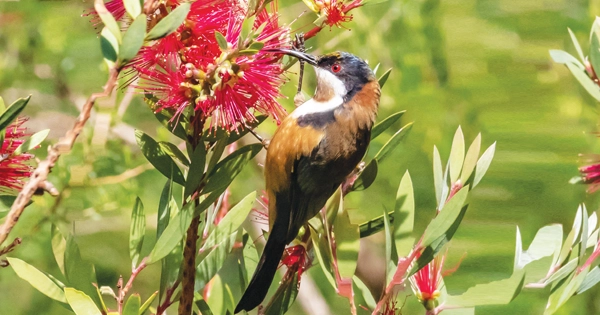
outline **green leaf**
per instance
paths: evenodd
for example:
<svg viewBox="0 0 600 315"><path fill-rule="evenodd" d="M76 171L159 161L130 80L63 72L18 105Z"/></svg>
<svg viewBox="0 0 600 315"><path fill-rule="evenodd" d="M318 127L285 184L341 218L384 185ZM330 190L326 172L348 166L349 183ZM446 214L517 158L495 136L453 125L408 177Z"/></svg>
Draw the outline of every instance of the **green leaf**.
<svg viewBox="0 0 600 315"><path fill-rule="evenodd" d="M341 200L336 219L333 225L333 231L336 245L335 249L339 274L342 279L351 279L355 273L358 260L358 254L360 246L360 233L358 225L351 224L348 212L344 209L343 200Z"/></svg>
<svg viewBox="0 0 600 315"><path fill-rule="evenodd" d="M476 166L479 156L481 145L481 134L480 132L470 146L466 153L463 165L461 174L460 179L463 184L467 182L474 170Z"/></svg>
<svg viewBox="0 0 600 315"><path fill-rule="evenodd" d="M434 183L437 205L438 203L438 207L443 204L442 196L442 192L446 183L443 181L444 177L444 173L440 155L438 149L434 144L433 155L433 171Z"/></svg>
<svg viewBox="0 0 600 315"><path fill-rule="evenodd" d="M185 199L193 194L198 188L202 180L204 173L206 161L206 152L205 148L204 143L200 143L195 149L191 157L191 163L188 172L185 185L184 194Z"/></svg>
<svg viewBox="0 0 600 315"><path fill-rule="evenodd" d="M449 160L450 168L450 182L451 184L455 183L458 179L461 171L464 160L465 154L465 146L463 133L461 127L459 126L455 133L451 148Z"/></svg>
<svg viewBox="0 0 600 315"><path fill-rule="evenodd" d="M380 163L381 163L386 156L401 143L401 142L408 133L412 127L412 123L409 123L403 127L394 134L384 145L379 151L374 158Z"/></svg>
<svg viewBox="0 0 600 315"><path fill-rule="evenodd" d="M571 63L566 63L567 67L575 77L588 93L598 101L600 101L600 88L589 77L586 72L579 68L575 65Z"/></svg>
<svg viewBox="0 0 600 315"><path fill-rule="evenodd" d="M552 274L544 283L545 285L560 281L572 274L571 273L577 268L578 262L578 258L575 258L571 260L557 271Z"/></svg>
<svg viewBox="0 0 600 315"><path fill-rule="evenodd" d="M118 58L121 62L121 65L125 65L129 61L135 57L142 46L143 46L146 29L146 14L138 14L138 15L129 27L125 33L123 38L123 42L119 50ZM139 4L139 0L125 0L125 3L130 2L135 2Z"/></svg>
<svg viewBox="0 0 600 315"><path fill-rule="evenodd" d="M29 101L31 97L31 95L25 98L19 98L13 103L4 111L0 115L0 130L4 130L14 121L23 110Z"/></svg>
<svg viewBox="0 0 600 315"><path fill-rule="evenodd" d="M600 20L597 16L594 22L590 38L590 49L589 58L593 69L600 69Z"/></svg>
<svg viewBox="0 0 600 315"><path fill-rule="evenodd" d="M66 246L66 240L60 232L58 228L52 223L51 230L51 241L53 253L58 266L61 271L64 276L65 274L65 266L64 262Z"/></svg>
<svg viewBox="0 0 600 315"><path fill-rule="evenodd" d="M219 162L210 173L206 184L203 190L203 193L207 193L221 189L228 186L241 171L246 164L257 154L262 150L262 144L252 144L242 147Z"/></svg>
<svg viewBox="0 0 600 315"><path fill-rule="evenodd" d="M390 283L395 273L394 271L398 262L398 256L393 237L393 232L391 223L387 211L384 210L383 219L384 224L385 246L385 253L386 273L386 277L385 284Z"/></svg>
<svg viewBox="0 0 600 315"><path fill-rule="evenodd" d="M469 186L467 185L461 189L456 193L433 220L429 224L424 232L422 246L425 247L431 245L436 240L445 234L450 228L460 215L464 204L468 195Z"/></svg>
<svg viewBox="0 0 600 315"><path fill-rule="evenodd" d="M135 130L135 134L137 142L148 161L161 173L168 178L172 178L173 181L183 186L185 185L185 181L182 172L171 158L152 137L139 130Z"/></svg>
<svg viewBox="0 0 600 315"><path fill-rule="evenodd" d="M143 315L150 306L157 296L158 295L158 291L155 291L141 306L139 309L138 315Z"/></svg>
<svg viewBox="0 0 600 315"><path fill-rule="evenodd" d="M378 170L377 160L373 159L369 163L363 170L355 181L352 186L351 191L361 191L367 189L373 183L376 178Z"/></svg>
<svg viewBox="0 0 600 315"><path fill-rule="evenodd" d="M72 288L65 288L64 291L66 299L71 307L73 311L76 315L102 315L101 311L98 308L90 297L83 292Z"/></svg>
<svg viewBox="0 0 600 315"><path fill-rule="evenodd" d="M384 88L383 87L387 81L391 73L392 69L393 68L389 68L378 80L378 82L380 86L380 88Z"/></svg>
<svg viewBox="0 0 600 315"><path fill-rule="evenodd" d="M227 136L228 138L225 144L230 144L240 139L244 136L249 133L250 129L254 129L264 122L268 116L264 115L257 115L255 121L247 123L248 128L244 128L241 130L237 130L234 132L230 132L222 128L217 128L213 131L207 132L203 134L203 140L209 142L215 142Z"/></svg>
<svg viewBox="0 0 600 315"><path fill-rule="evenodd" d="M215 37L219 46L222 51L226 51L228 48L228 44L226 39L224 35L221 33L217 31L215 31Z"/></svg>
<svg viewBox="0 0 600 315"><path fill-rule="evenodd" d="M169 222L167 226L156 243L149 256L147 264L151 264L160 260L169 254L183 238L186 232L189 227L194 216L194 212L192 208L193 203L189 203L180 210Z"/></svg>
<svg viewBox="0 0 600 315"><path fill-rule="evenodd" d="M34 134L30 137L27 140L17 147L13 153L13 155L19 155L25 152L27 152L36 148L43 142L49 133L50 129L45 129Z"/></svg>
<svg viewBox="0 0 600 315"><path fill-rule="evenodd" d="M568 30L572 41L577 52L579 56L581 61L585 60L585 57L582 50L580 45L575 35L569 27Z"/></svg>
<svg viewBox="0 0 600 315"><path fill-rule="evenodd" d="M117 41L119 45L121 42L121 35L120 28L113 16L106 8L103 1L94 1L94 7L98 15L104 24L106 29L108 29Z"/></svg>
<svg viewBox="0 0 600 315"><path fill-rule="evenodd" d="M370 309L375 309L377 303L373 297L368 287L356 276L352 277L353 283L353 288L355 301L355 305L363 305ZM359 298L362 300L360 302Z"/></svg>
<svg viewBox="0 0 600 315"><path fill-rule="evenodd" d="M561 64L573 63L583 70L585 69L584 65L579 60L568 53L564 51L560 50L550 50L549 53L554 62Z"/></svg>
<svg viewBox="0 0 600 315"><path fill-rule="evenodd" d="M201 287L205 286L223 267L228 254L232 251L236 239L237 231L235 231L227 236L219 239L220 242L211 247L205 248L197 259L196 280L197 284Z"/></svg>
<svg viewBox="0 0 600 315"><path fill-rule="evenodd" d="M527 250L522 252L518 256L518 261L516 256L515 261L514 269L517 270L523 269L526 265L532 262L548 256L557 255L556 253L559 252L562 244L562 226L559 224L553 224L542 228L537 232L531 244ZM519 230L517 229L518 237L519 235Z"/></svg>
<svg viewBox="0 0 600 315"><path fill-rule="evenodd" d="M184 2L180 3L178 7L172 11L151 29L146 36L146 40L154 40L162 38L170 34L176 30L184 21L191 7L191 2Z"/></svg>
<svg viewBox="0 0 600 315"><path fill-rule="evenodd" d="M143 244L145 232L146 219L142 202L140 198L136 196L136 200L132 211L130 228L129 241L129 247L130 257L132 261L132 270L136 268L139 259Z"/></svg>
<svg viewBox="0 0 600 315"><path fill-rule="evenodd" d="M581 286L586 277L588 273L588 269L584 269L580 274L574 274L563 282L558 285L553 291L548 301L544 314L552 314L558 310L566 301L574 295Z"/></svg>
<svg viewBox="0 0 600 315"><path fill-rule="evenodd" d="M117 60L117 56L119 51L119 44L117 38L112 34L108 28L104 27L100 34L100 41L101 51L103 56L107 61L110 67Z"/></svg>
<svg viewBox="0 0 600 315"><path fill-rule="evenodd" d="M600 282L600 268L596 266L587 274L581 284L577 290L576 294L581 294L586 291L593 287ZM566 264L565 267L567 266Z"/></svg>
<svg viewBox="0 0 600 315"><path fill-rule="evenodd" d="M131 18L135 19L141 14L142 10L140 0L123 0L123 4L125 8L127 13L129 14ZM125 38L123 42L126 42Z"/></svg>
<svg viewBox="0 0 600 315"><path fill-rule="evenodd" d="M332 259L331 258L331 253L329 250L330 246L324 238L320 237L318 232L310 226L311 230L311 234L310 235L313 246L314 253L320 266L328 281L332 288L337 288L336 281L330 269Z"/></svg>
<svg viewBox="0 0 600 315"><path fill-rule="evenodd" d="M362 238L367 237L374 234L384 230L384 215L382 215L377 217L366 222L364 222L359 225L360 233L360 237ZM392 222L394 221L393 212L392 213L388 213Z"/></svg>
<svg viewBox="0 0 600 315"><path fill-rule="evenodd" d="M445 305L450 308L455 307L469 307L487 305L498 305L507 304L513 300L520 292L523 286L525 278L525 273L521 271L522 272L516 272L509 278L484 284L479 284L467 289L467 291L460 295L456 296L449 295L446 300Z"/></svg>
<svg viewBox="0 0 600 315"><path fill-rule="evenodd" d="M172 117L165 114L167 112L164 110L154 114L158 121L167 129L174 135L183 140L187 140L187 136L186 132L181 123L180 120L176 120L172 119ZM146 100L151 95L145 94Z"/></svg>
<svg viewBox="0 0 600 315"><path fill-rule="evenodd" d="M409 172L407 170L401 180L396 196L393 219L394 229L394 238L397 250L399 255L404 255L409 253L412 248L414 243L414 239L411 235L414 227L414 222L415 202L412 181Z"/></svg>
<svg viewBox="0 0 600 315"><path fill-rule="evenodd" d="M195 299L194 298L195 303L198 308L200 312L199 314L206 315L212 315L214 314L207 303L206 302L198 292L195 293L198 295Z"/></svg>
<svg viewBox="0 0 600 315"><path fill-rule="evenodd" d="M474 178L472 186L474 188L481 180L487 171L490 165L495 153L496 142L494 142L482 155L479 159L476 165Z"/></svg>
<svg viewBox="0 0 600 315"><path fill-rule="evenodd" d="M161 301L166 291L167 287L173 285L179 276L179 266L181 266L182 254L182 247L180 242L165 258L161 260L161 270L159 290L159 301ZM175 216L179 211L177 205L172 196L172 181L168 180L165 185L161 194L157 217L157 235L156 239L160 239L161 236L171 220L171 216Z"/></svg>
<svg viewBox="0 0 600 315"><path fill-rule="evenodd" d="M168 179L163 188L160 198L157 216L157 234L156 239L160 238L164 230L168 225L171 215L171 203L170 203L172 196L172 181Z"/></svg>
<svg viewBox="0 0 600 315"><path fill-rule="evenodd" d="M378 123L372 128L371 133L371 140L372 140L376 138L389 128L397 121L403 116L406 111L405 110L403 111L397 112L389 116L382 121Z"/></svg>
<svg viewBox="0 0 600 315"><path fill-rule="evenodd" d="M180 162L181 164L189 167L190 163L188 159L178 147L172 143L168 142L160 141L158 143L162 150L171 157Z"/></svg>
<svg viewBox="0 0 600 315"><path fill-rule="evenodd" d="M83 260L81 257L79 249L72 235L67 238L64 262L65 260L65 274L70 287L73 287L82 291L92 299L97 306L102 305L101 297L98 294L97 288L93 285L97 283L94 267L88 262Z"/></svg>
<svg viewBox="0 0 600 315"><path fill-rule="evenodd" d="M252 207L256 198L256 192L254 191L245 196L242 200L231 209L208 236L204 244L203 248L208 249L220 243L231 234L237 231L245 220L252 209Z"/></svg>
<svg viewBox="0 0 600 315"><path fill-rule="evenodd" d="M136 293L131 295L130 296L124 306L122 314L125 315L138 315L140 310L141 300L140 295Z"/></svg>
<svg viewBox="0 0 600 315"><path fill-rule="evenodd" d="M6 259L17 275L22 279L26 281L36 289L45 295L55 300L65 303L67 302L62 288L49 278L47 275L31 265L17 258L7 257Z"/></svg>
<svg viewBox="0 0 600 315"><path fill-rule="evenodd" d="M259 41L255 41L247 48L249 49L256 50L260 50L264 48L265 43Z"/></svg>

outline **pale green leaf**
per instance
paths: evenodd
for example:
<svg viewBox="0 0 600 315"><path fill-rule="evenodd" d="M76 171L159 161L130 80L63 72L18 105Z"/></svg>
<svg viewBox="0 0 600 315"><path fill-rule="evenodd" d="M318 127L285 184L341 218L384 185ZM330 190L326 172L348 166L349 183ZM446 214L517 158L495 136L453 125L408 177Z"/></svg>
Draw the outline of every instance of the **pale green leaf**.
<svg viewBox="0 0 600 315"><path fill-rule="evenodd" d="M223 241L227 237L238 230L241 225L246 219L253 206L256 195L255 190L246 196L228 212L209 235L204 244L203 248L208 249Z"/></svg>
<svg viewBox="0 0 600 315"><path fill-rule="evenodd" d="M31 97L31 94L25 98L19 98L14 102L0 114L0 130L4 130L13 122L24 109L28 103Z"/></svg>
<svg viewBox="0 0 600 315"><path fill-rule="evenodd" d="M433 170L434 184L437 204L439 206L443 204L442 197L443 186L447 184L443 181L444 173L440 155L438 149L434 144L433 155Z"/></svg>
<svg viewBox="0 0 600 315"><path fill-rule="evenodd" d="M98 308L90 297L83 292L75 289L68 287L64 289L65 296L74 313L77 315L102 315L101 311Z"/></svg>
<svg viewBox="0 0 600 315"><path fill-rule="evenodd" d="M17 258L11 257L7 257L6 259L15 272L19 277L27 282L40 292L49 297L60 302L67 303L63 289L48 277L47 275L31 265Z"/></svg>
<svg viewBox="0 0 600 315"><path fill-rule="evenodd" d="M143 315L150 306L155 299L158 295L158 291L155 291L141 306L139 309L138 315Z"/></svg>
<svg viewBox="0 0 600 315"><path fill-rule="evenodd" d="M118 24L113 16L106 8L102 0L94 0L94 7L96 12L105 26L107 28L117 41L119 45L121 42L121 33L120 28Z"/></svg>
<svg viewBox="0 0 600 315"><path fill-rule="evenodd" d="M422 247L426 247L432 244L434 241L447 232L459 216L468 195L469 186L467 185L458 191L450 200L434 219L428 225L423 235Z"/></svg>
<svg viewBox="0 0 600 315"><path fill-rule="evenodd" d="M371 140L375 139L389 128L397 121L401 118L406 111L405 110L403 111L397 112L389 116L374 126L371 131Z"/></svg>
<svg viewBox="0 0 600 315"><path fill-rule="evenodd" d="M132 211L130 227L129 242L129 247L130 257L132 261L132 270L135 269L139 260L144 239L146 223L146 219L142 202L140 198L136 196L136 200Z"/></svg>
<svg viewBox="0 0 600 315"><path fill-rule="evenodd" d="M122 315L139 315L140 308L141 304L141 299L139 294L135 293L135 294L130 295L123 309Z"/></svg>
<svg viewBox="0 0 600 315"><path fill-rule="evenodd" d="M380 86L380 88L384 88L383 87L387 81L391 73L392 69L393 68L389 68L378 80L378 82Z"/></svg>
<svg viewBox="0 0 600 315"><path fill-rule="evenodd" d="M178 6L159 22L150 30L146 36L146 40L153 40L162 38L170 34L176 30L184 21L191 7L191 2L182 2Z"/></svg>
<svg viewBox="0 0 600 315"><path fill-rule="evenodd" d="M141 13L142 9L141 5L140 0L123 0L123 7L124 5L126 11L129 15L130 17L134 19L138 17Z"/></svg>
<svg viewBox="0 0 600 315"><path fill-rule="evenodd" d="M12 154L14 155L18 155L27 152L36 148L43 142L49 133L50 129L46 129L36 133L31 136L24 142L16 148L14 152Z"/></svg>
<svg viewBox="0 0 600 315"><path fill-rule="evenodd" d="M119 50L119 42L117 39L110 31L107 27L104 27L100 34L100 46L102 54L109 67L113 66L117 59L118 54Z"/></svg>
<svg viewBox="0 0 600 315"><path fill-rule="evenodd" d="M450 182L451 184L455 183L458 179L463 165L465 154L465 148L464 137L461 126L459 126L455 133L451 149L449 158L450 168Z"/></svg>
<svg viewBox="0 0 600 315"><path fill-rule="evenodd" d="M123 41L120 47L118 55L118 59L120 60L122 66L135 57L143 45L146 28L146 14L138 14L138 15L129 27L125 33L123 37ZM139 0L125 0L125 2L137 2L139 5Z"/></svg>
<svg viewBox="0 0 600 315"><path fill-rule="evenodd" d="M51 230L51 241L53 253L58 266L64 276L65 273L65 266L64 262L66 246L66 240L60 232L58 228L52 223Z"/></svg>
<svg viewBox="0 0 600 315"><path fill-rule="evenodd" d="M537 232L531 244L528 249L520 254L518 261L515 261L515 270L523 269L528 264L544 257L553 256L557 256L562 244L562 226L559 224L553 224L542 228Z"/></svg>
<svg viewBox="0 0 600 315"><path fill-rule="evenodd" d="M224 35L221 33L217 31L215 31L215 37L219 46L219 47L222 51L226 51L228 48L228 44L226 39Z"/></svg>
<svg viewBox="0 0 600 315"><path fill-rule="evenodd" d="M496 142L494 142L481 156L478 161L475 169L475 173L473 182L472 187L474 188L481 180L487 171L490 165L495 153Z"/></svg>
<svg viewBox="0 0 600 315"><path fill-rule="evenodd" d="M591 79L589 77L587 73L575 65L571 63L566 63L567 67L575 77L588 93L598 101L600 101L600 87Z"/></svg>
<svg viewBox="0 0 600 315"><path fill-rule="evenodd" d="M481 133L479 133L470 146L466 153L463 165L461 174L460 179L463 184L467 182L474 170L476 166L479 156L481 144Z"/></svg>
<svg viewBox="0 0 600 315"><path fill-rule="evenodd" d="M582 61L585 60L585 56L584 55L581 47L575 35L569 27L568 30L568 31L574 46L578 54L578 55Z"/></svg>
<svg viewBox="0 0 600 315"><path fill-rule="evenodd" d="M344 208L343 199L340 200L340 204L336 218L333 225L333 231L335 239L336 249L335 247L339 274L342 279L349 279L353 277L355 273L358 259L358 254L360 246L360 234L358 226L351 223L348 213Z"/></svg>
<svg viewBox="0 0 600 315"><path fill-rule="evenodd" d="M462 294L457 296L448 295L445 305L451 308L452 306L463 307L469 307L485 305L498 305L507 304L513 300L520 292L523 286L525 273L523 272L515 272L511 277L506 279L495 281L488 283L475 285Z"/></svg>
<svg viewBox="0 0 600 315"><path fill-rule="evenodd" d="M560 50L550 50L549 53L554 62L561 64L573 63L581 69L584 70L585 68L583 64L579 60L568 53L564 51Z"/></svg>
<svg viewBox="0 0 600 315"><path fill-rule="evenodd" d="M183 238L190 225L195 213L192 208L192 203L189 203L180 210L170 221L153 248L149 256L147 264L150 264L158 261L168 255Z"/></svg>
<svg viewBox="0 0 600 315"><path fill-rule="evenodd" d="M394 238L398 254L402 256L409 253L412 248L414 243L414 239L411 235L414 227L414 218L415 204L412 181L409 172L407 170L401 180L396 196L393 221L394 227Z"/></svg>

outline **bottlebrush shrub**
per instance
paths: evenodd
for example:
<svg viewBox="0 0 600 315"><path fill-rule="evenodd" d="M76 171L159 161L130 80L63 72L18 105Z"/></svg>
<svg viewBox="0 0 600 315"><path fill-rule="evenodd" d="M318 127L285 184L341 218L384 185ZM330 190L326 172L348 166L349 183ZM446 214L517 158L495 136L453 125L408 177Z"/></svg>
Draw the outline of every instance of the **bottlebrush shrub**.
<svg viewBox="0 0 600 315"><path fill-rule="evenodd" d="M101 50L112 75L121 74L125 81L140 91L158 120L179 140L173 143L157 141L141 130L134 133L145 158L166 178L157 210L156 240L149 253L141 253L146 231L146 217L142 200L137 198L131 214L129 241L131 274L126 282L121 278L116 284L98 283L93 265L81 259L80 250L72 235L64 236L56 227L52 227L52 248L62 276L52 276L17 258L6 258L16 274L41 292L77 314L164 314L179 302L178 313L227 314L232 312L255 268L258 260L265 218L261 211L269 200L259 198L252 191L233 207L229 207L228 188L239 173L264 147L258 143L239 147L236 141L269 117L278 120L285 114L277 102L284 66L281 58L269 54L267 49L291 47L290 29L279 21L276 2L266 1L145 1L144 6L137 0L113 0L105 4L96 0L93 21L104 25L100 33ZM365 309L373 314L400 314L398 292L411 288L427 314L436 314L451 308L456 313L472 314L476 306L508 303L525 287L553 286L546 313L552 313L571 296L596 284L600 278L598 268L591 268L598 254L597 218L580 207L573 230L562 243L562 229L557 225L543 228L527 251L523 251L518 232L514 272L506 279L477 285L458 295L448 295L444 282L443 263L448 252L448 245L466 214L468 195L481 181L494 156L495 143L481 153L481 135L477 136L467 149L461 128L455 132L449 157L444 165L436 147L433 152L434 191L437 203L433 218L423 231L414 231L415 200L410 174L406 172L400 182L393 211L382 210L380 216L359 224L351 221L343 197L367 190L378 176L378 167L405 138L413 125L409 123L394 133L376 154L368 158L340 187L320 213L286 250L281 261L287 268L274 293L266 299L260 314L284 314L295 301L302 278L309 267L321 268L332 290L348 300L348 312L355 314ZM356 275L360 239L375 233L384 233L385 240L386 285L382 297L374 297ZM319 16L305 37L313 37L324 27L340 26L351 19L350 11L362 5L362 1L307 1L306 5ZM135 278L150 264L160 264L160 276L155 285L155 293L143 299L134 289ZM376 123L372 130L371 139L381 137L399 121L404 112L398 112ZM0 129L7 127L28 100L20 100L0 113ZM549 263L549 271L540 277L537 266L542 263ZM117 300L116 309L107 309L105 298ZM390 74L389 70L378 79L382 88ZM592 254L586 259L586 249L595 245ZM174 193L176 184L184 188L181 194Z"/></svg>

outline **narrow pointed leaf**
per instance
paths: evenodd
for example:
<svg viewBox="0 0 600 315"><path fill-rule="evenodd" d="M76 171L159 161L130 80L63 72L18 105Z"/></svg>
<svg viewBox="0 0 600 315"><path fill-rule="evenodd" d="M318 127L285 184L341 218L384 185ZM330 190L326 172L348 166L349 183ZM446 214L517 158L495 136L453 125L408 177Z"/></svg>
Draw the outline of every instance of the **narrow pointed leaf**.
<svg viewBox="0 0 600 315"><path fill-rule="evenodd" d="M397 250L396 249L393 237L393 227L390 221L387 211L384 210L384 224L385 246L386 279L386 283L389 283L394 275L394 271L398 262Z"/></svg>
<svg viewBox="0 0 600 315"><path fill-rule="evenodd" d="M13 103L4 111L0 115L0 130L5 130L18 116L24 109L28 103L31 97L31 95L25 98L19 98Z"/></svg>
<svg viewBox="0 0 600 315"><path fill-rule="evenodd" d="M569 27L568 30L568 31L574 46L579 56L581 61L585 60L585 56L584 55L581 47L575 35Z"/></svg>
<svg viewBox="0 0 600 315"><path fill-rule="evenodd" d="M473 188L479 183L487 171L490 165L495 153L496 142L494 142L482 155L479 159L476 166L475 171L474 179L472 184Z"/></svg>
<svg viewBox="0 0 600 315"><path fill-rule="evenodd" d="M573 63L574 64L578 67L583 70L585 69L584 65L579 60L568 53L564 51L560 50L550 50L549 53L554 62L561 64Z"/></svg>
<svg viewBox="0 0 600 315"><path fill-rule="evenodd" d="M180 162L181 164L189 167L190 163L188 159L178 147L172 143L168 142L167 142L162 141L158 142L162 150L171 157Z"/></svg>
<svg viewBox="0 0 600 315"><path fill-rule="evenodd" d="M101 297L98 294L97 288L93 284L98 283L93 265L88 262L83 260L80 253L79 248L72 235L67 238L64 262L65 260L65 272L69 287L73 287L82 291L92 299L97 306L102 305Z"/></svg>
<svg viewBox="0 0 600 315"><path fill-rule="evenodd" d="M600 282L600 269L597 265L588 273L579 287L576 293L576 294L580 294L588 290L593 287Z"/></svg>
<svg viewBox="0 0 600 315"><path fill-rule="evenodd" d="M249 214L256 198L256 192L254 191L246 196L229 211L209 235L204 244L204 248L210 248L221 242L230 235L238 230Z"/></svg>
<svg viewBox="0 0 600 315"><path fill-rule="evenodd" d="M198 188L202 180L204 173L206 161L206 152L205 147L203 143L202 143L196 147L191 157L191 163L188 172L185 185L184 194L184 198L191 196Z"/></svg>
<svg viewBox="0 0 600 315"><path fill-rule="evenodd" d="M586 72L579 68L574 64L570 63L566 63L567 67L583 87L588 93L598 101L600 101L600 88L589 77Z"/></svg>
<svg viewBox="0 0 600 315"><path fill-rule="evenodd" d="M142 46L143 46L146 29L146 14L138 14L138 15L129 27L125 33L123 37L123 41L121 46L120 46L118 58L121 62L121 65L125 65L129 61L135 57ZM125 2L137 2L139 6L138 0L125 0Z"/></svg>
<svg viewBox="0 0 600 315"><path fill-rule="evenodd" d="M444 202L441 200L442 196L443 186L445 183L443 180L444 176L444 172L442 166L441 158L438 149L434 144L433 155L433 170L434 184L437 203L439 207Z"/></svg>
<svg viewBox="0 0 600 315"><path fill-rule="evenodd" d="M147 40L153 40L162 38L170 34L176 30L184 21L191 7L191 2L184 2L179 4L177 8L172 11L149 31L146 37Z"/></svg>
<svg viewBox="0 0 600 315"><path fill-rule="evenodd" d="M294 273L291 275L288 273L281 282L277 290L267 305L264 310L264 315L274 315L285 314L295 300L298 293L299 283L298 274Z"/></svg>
<svg viewBox="0 0 600 315"><path fill-rule="evenodd" d="M375 139L389 128L396 122L401 118L406 111L405 110L403 111L397 112L389 116L374 126L371 131L371 140Z"/></svg>
<svg viewBox="0 0 600 315"><path fill-rule="evenodd" d="M387 81L391 73L392 69L393 68L389 68L378 80L378 82L380 86L380 88L384 88L383 87Z"/></svg>
<svg viewBox="0 0 600 315"><path fill-rule="evenodd" d="M185 185L185 181L182 172L171 158L160 146L153 138L139 130L135 130L136 139L144 155L151 164L161 173L168 178L172 178L173 181L183 186Z"/></svg>
<svg viewBox="0 0 600 315"><path fill-rule="evenodd" d="M578 258L574 258L567 263L554 273L543 283L547 284L545 285L560 281L571 274L577 267L578 262Z"/></svg>
<svg viewBox="0 0 600 315"><path fill-rule="evenodd" d="M108 65L112 67L117 60L119 49L119 42L117 38L113 35L107 27L104 27L100 34L100 41L101 51L104 58L107 61Z"/></svg>
<svg viewBox="0 0 600 315"><path fill-rule="evenodd" d="M49 278L47 275L31 265L17 258L11 257L7 257L6 259L17 275L22 279L26 281L36 289L45 295L55 300L65 303L67 302L62 288Z"/></svg>
<svg viewBox="0 0 600 315"><path fill-rule="evenodd" d="M467 182L474 170L476 166L479 156L481 144L481 133L479 133L467 151L464 161L460 178L463 184Z"/></svg>
<svg viewBox="0 0 600 315"><path fill-rule="evenodd" d="M382 162L387 155L397 147L412 128L412 123L409 123L396 132L384 145L379 151L374 158L380 163Z"/></svg>
<svg viewBox="0 0 600 315"><path fill-rule="evenodd" d="M13 153L13 155L18 155L27 152L36 148L43 142L49 133L50 129L45 129L34 134L30 137L27 140L17 147Z"/></svg>
<svg viewBox="0 0 600 315"><path fill-rule="evenodd" d="M157 241L149 256L147 264L150 264L158 261L168 255L183 238L194 216L194 212L192 207L192 203L189 203L179 211L169 222L169 223Z"/></svg>
<svg viewBox="0 0 600 315"><path fill-rule="evenodd" d="M402 178L397 192L393 218L394 232L394 238L397 250L399 255L402 256L409 253L412 248L414 243L414 239L411 235L414 227L414 218L415 204L412 181L408 169Z"/></svg>
<svg viewBox="0 0 600 315"><path fill-rule="evenodd" d="M96 12L105 26L110 32L117 40L118 44L122 43L121 42L121 33L120 28L118 24L113 16L107 9L104 4L103 0L94 0L94 8Z"/></svg>
<svg viewBox="0 0 600 315"><path fill-rule="evenodd" d="M123 0L123 4L125 8L127 13L129 14L131 18L135 19L136 18L140 15L142 10L140 0Z"/></svg>
<svg viewBox="0 0 600 315"><path fill-rule="evenodd" d="M226 39L224 35L217 31L215 31L215 37L219 46L222 51L226 51L228 48L228 44Z"/></svg>
<svg viewBox="0 0 600 315"><path fill-rule="evenodd" d="M83 292L72 288L65 288L64 291L67 300L73 311L77 315L102 315L101 311L98 308L90 297Z"/></svg>
<svg viewBox="0 0 600 315"><path fill-rule="evenodd" d="M55 225L52 225L51 230L51 240L53 253L58 266L61 271L64 276L65 274L65 266L64 261L66 246L66 240Z"/></svg>
<svg viewBox="0 0 600 315"><path fill-rule="evenodd" d="M377 160L373 159L369 163L364 169L356 180L352 186L351 191L361 191L366 189L372 185L375 180L377 176L378 168L377 164Z"/></svg>
<svg viewBox="0 0 600 315"><path fill-rule="evenodd" d="M130 257L132 261L132 271L136 267L140 257L141 251L143 244L145 232L146 221L143 204L139 197L137 197L132 211L130 229L129 241L129 245Z"/></svg>
<svg viewBox="0 0 600 315"><path fill-rule="evenodd" d="M143 315L146 311L150 307L152 303L158 295L158 291L156 291L140 306L138 314L141 315Z"/></svg>
<svg viewBox="0 0 600 315"><path fill-rule="evenodd" d="M335 239L338 269L341 279L349 279L353 277L355 273L358 260L358 254L360 246L360 232L358 226L351 223L348 212L344 210L343 201L340 205L339 211L333 226L333 231Z"/></svg>
<svg viewBox="0 0 600 315"><path fill-rule="evenodd" d="M465 148L464 137L461 126L459 126L455 133L453 141L449 159L450 167L450 182L451 184L455 183L458 179L463 165L465 154Z"/></svg>
<svg viewBox="0 0 600 315"><path fill-rule="evenodd" d="M455 296L449 295L445 303L448 307L452 308L452 306L463 307L470 307L486 305L500 305L507 304L513 300L520 292L523 286L525 278L525 272L515 272L511 277L506 279L495 281L488 283L475 285L459 296Z"/></svg>
<svg viewBox="0 0 600 315"><path fill-rule="evenodd" d="M423 235L423 239L422 246L428 246L441 236L446 233L459 216L468 195L469 186L465 186L451 198L444 208L430 223L427 227Z"/></svg>

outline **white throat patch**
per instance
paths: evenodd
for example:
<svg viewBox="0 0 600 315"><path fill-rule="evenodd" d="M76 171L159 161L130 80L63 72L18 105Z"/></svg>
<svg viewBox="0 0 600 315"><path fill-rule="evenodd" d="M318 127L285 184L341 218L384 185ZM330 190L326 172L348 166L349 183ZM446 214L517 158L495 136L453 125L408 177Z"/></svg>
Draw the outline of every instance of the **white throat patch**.
<svg viewBox="0 0 600 315"><path fill-rule="evenodd" d="M295 110L291 114L292 117L297 118L305 115L315 113L328 112L343 104L343 97L348 93L343 82L330 72L326 70L315 68L317 77L318 84L322 86L328 85L328 88L332 89L334 96L330 100L323 102L315 101L314 99L310 99L301 105Z"/></svg>

